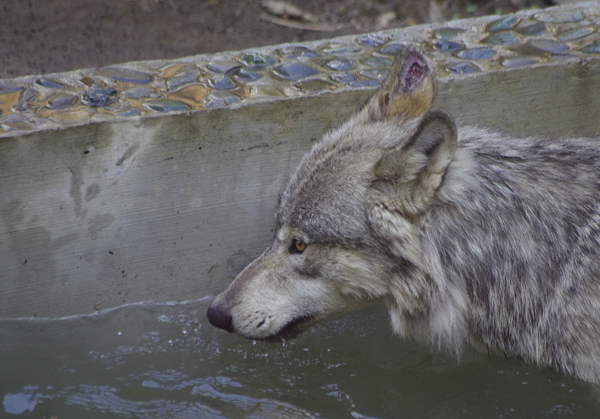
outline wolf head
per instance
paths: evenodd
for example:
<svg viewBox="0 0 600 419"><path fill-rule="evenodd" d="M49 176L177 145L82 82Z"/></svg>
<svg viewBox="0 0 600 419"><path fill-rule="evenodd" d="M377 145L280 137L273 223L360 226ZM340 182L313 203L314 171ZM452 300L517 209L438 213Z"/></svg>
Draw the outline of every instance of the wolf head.
<svg viewBox="0 0 600 419"><path fill-rule="evenodd" d="M456 130L452 118L443 110L431 108L437 91L432 67L420 52L407 47L397 56L381 89L341 127L325 136L302 160L280 195L276 210L276 226L273 241L263 254L246 267L226 290L214 300L207 313L210 322L215 326L251 339L279 340L295 336L316 322L370 303L383 301L388 304L394 329L401 334L436 334L435 330L423 332L422 322L431 323L431 305L435 303L436 288L440 287L423 267L418 230L414 223L436 201L436 193L453 158L456 145Z"/></svg>

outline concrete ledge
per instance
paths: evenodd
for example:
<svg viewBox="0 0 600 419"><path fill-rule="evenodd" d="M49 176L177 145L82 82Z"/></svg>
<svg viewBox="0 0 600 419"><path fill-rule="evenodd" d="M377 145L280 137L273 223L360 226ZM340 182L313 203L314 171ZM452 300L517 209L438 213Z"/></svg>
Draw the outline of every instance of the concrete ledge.
<svg viewBox="0 0 600 419"><path fill-rule="evenodd" d="M273 223L272 209L279 189L296 161L322 134L346 120L361 99L373 93L387 69L397 43L420 43L433 59L440 79L437 105L448 109L459 122L496 127L528 135L592 135L600 132L600 2L470 20L306 43L166 61L139 62L97 70L84 70L41 77L27 77L0 82L0 168L0 318L27 317L56 317L89 313L139 301L174 301L201 298L221 290L250 259L260 254L271 238Z"/></svg>

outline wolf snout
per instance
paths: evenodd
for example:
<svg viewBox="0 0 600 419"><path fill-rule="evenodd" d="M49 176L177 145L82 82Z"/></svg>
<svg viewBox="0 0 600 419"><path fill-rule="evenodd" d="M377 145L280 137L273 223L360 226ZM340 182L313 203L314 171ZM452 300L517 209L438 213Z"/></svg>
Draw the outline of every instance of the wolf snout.
<svg viewBox="0 0 600 419"><path fill-rule="evenodd" d="M232 325L232 315L226 310L220 307L213 304L208 308L207 315L209 322L214 326L220 329L226 330L231 333L233 332Z"/></svg>

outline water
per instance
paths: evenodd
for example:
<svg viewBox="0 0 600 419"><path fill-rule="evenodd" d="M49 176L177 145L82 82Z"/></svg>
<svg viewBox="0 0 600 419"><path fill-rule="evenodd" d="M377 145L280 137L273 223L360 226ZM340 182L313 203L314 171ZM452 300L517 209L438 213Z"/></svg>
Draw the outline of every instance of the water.
<svg viewBox="0 0 600 419"><path fill-rule="evenodd" d="M440 354L392 336L385 311L381 308L363 310L314 327L296 339L282 344L252 342L213 328L204 319L209 300L179 305L136 305L88 317L52 321L28 320L0 322L0 417L41 418L352 418L527 418L568 416L572 418L600 417L595 388L577 380L514 360L466 351L458 362L454 356Z"/></svg>

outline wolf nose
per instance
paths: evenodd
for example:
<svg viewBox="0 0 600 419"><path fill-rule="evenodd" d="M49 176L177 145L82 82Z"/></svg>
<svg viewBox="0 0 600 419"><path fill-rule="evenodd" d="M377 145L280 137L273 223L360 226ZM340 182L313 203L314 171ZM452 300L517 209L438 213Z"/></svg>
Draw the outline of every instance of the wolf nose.
<svg viewBox="0 0 600 419"><path fill-rule="evenodd" d="M208 319L211 324L216 327L227 331L231 333L232 331L232 317L230 314L211 305L208 309L207 314Z"/></svg>

